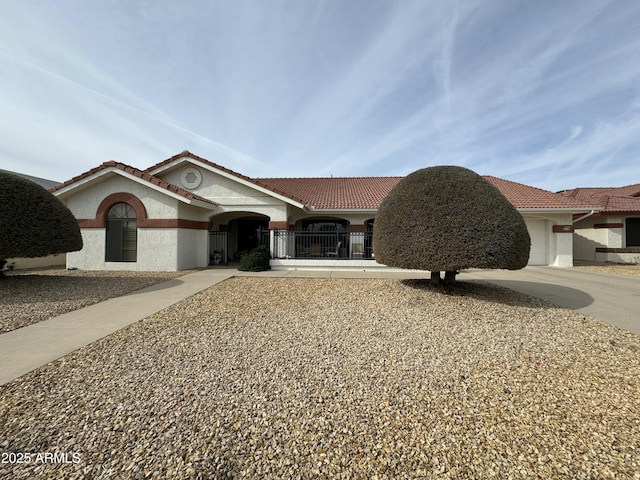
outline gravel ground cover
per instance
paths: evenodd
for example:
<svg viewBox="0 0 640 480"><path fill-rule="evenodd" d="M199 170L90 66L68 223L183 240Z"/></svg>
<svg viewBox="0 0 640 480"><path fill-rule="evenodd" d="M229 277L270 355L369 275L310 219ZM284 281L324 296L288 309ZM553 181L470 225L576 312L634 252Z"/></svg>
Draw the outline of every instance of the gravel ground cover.
<svg viewBox="0 0 640 480"><path fill-rule="evenodd" d="M466 282L454 291L430 289L422 281L318 279L235 278L222 283L0 388L0 454L8 461L0 464L0 478L130 479L149 478L320 478L565 479L640 478L640 337L518 293L482 283ZM30 462L15 463L28 453Z"/></svg>
<svg viewBox="0 0 640 480"><path fill-rule="evenodd" d="M176 272L90 271L55 269L7 273L6 277L0 280L0 334L39 322L46 319L143 288L190 273L186 271Z"/></svg>
<svg viewBox="0 0 640 480"><path fill-rule="evenodd" d="M625 275L640 276L640 264L626 264L604 263L588 263L577 263L575 268L614 274Z"/></svg>

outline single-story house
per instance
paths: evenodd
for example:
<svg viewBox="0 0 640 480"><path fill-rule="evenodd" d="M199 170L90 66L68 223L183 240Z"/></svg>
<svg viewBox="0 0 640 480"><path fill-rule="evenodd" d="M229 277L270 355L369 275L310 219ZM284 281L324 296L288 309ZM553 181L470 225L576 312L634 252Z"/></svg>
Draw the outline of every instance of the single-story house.
<svg viewBox="0 0 640 480"><path fill-rule="evenodd" d="M78 220L84 240L84 249L67 254L67 267L96 270L111 269L172 271L206 266L239 258L241 253L258 245L267 245L271 251L273 269L326 267L331 266L367 268L377 267L372 237L376 212L383 199L402 177L302 178L250 178L186 151L143 170L111 160L52 188L52 193L65 203ZM494 177L485 177L499 189L523 215L532 239L530 264L566 267L573 265L572 216L590 213L594 208L577 199Z"/></svg>
<svg viewBox="0 0 640 480"><path fill-rule="evenodd" d="M599 261L607 261L619 263L640 263L640 184L635 184L622 187L612 188L578 188L561 192L565 197L576 199L599 207L598 211L582 215L576 214L574 221L575 234L574 239L574 258L578 260Z"/></svg>

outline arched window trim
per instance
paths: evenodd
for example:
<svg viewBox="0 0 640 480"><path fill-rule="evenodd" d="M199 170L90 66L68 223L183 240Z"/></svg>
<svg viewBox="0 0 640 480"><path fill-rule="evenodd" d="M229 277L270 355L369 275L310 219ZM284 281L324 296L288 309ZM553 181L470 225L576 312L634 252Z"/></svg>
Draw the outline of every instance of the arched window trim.
<svg viewBox="0 0 640 480"><path fill-rule="evenodd" d="M138 228L143 228L147 222L148 217L145 206L137 197L132 194L124 192L118 192L108 196L99 204L96 214L96 226L104 228L106 227L107 217L108 213L113 206L118 203L126 203L132 207L136 214Z"/></svg>

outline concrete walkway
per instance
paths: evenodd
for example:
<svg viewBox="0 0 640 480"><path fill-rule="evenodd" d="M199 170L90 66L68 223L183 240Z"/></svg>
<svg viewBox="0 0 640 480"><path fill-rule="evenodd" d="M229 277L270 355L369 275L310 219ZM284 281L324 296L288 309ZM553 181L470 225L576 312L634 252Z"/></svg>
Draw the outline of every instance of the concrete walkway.
<svg viewBox="0 0 640 480"><path fill-rule="evenodd" d="M209 287L227 279L238 272L234 269L211 269L200 271L157 284L121 297L114 298L25 327L0 335L0 385L7 383L39 367L62 357L78 349L155 313Z"/></svg>
<svg viewBox="0 0 640 480"><path fill-rule="evenodd" d="M241 272L231 268L214 268L190 274L146 288L122 297L115 298L26 327L0 335L0 386L29 372L142 319L200 291L234 276L317 278L389 278L394 279L429 278L429 272L424 272L379 268L364 270L294 270L259 272ZM490 270L473 270L461 272L459 280L483 280L544 299L559 306L581 311L585 314L636 333L640 333L640 278L582 270L547 267L529 267L518 271Z"/></svg>

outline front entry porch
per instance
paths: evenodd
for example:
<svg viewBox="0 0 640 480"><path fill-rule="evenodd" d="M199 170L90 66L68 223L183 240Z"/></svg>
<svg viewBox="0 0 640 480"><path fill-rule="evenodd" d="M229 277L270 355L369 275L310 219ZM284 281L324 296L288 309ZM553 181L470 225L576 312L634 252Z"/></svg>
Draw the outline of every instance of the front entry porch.
<svg viewBox="0 0 640 480"><path fill-rule="evenodd" d="M265 246L269 249L272 268L304 268L351 267L362 268L376 265L373 246L373 220L352 226L348 220L333 218L326 218L303 219L287 226L286 222L273 222L267 217L243 214L243 216L216 218L212 223L214 227L209 236L209 249L211 264L226 264L230 261L239 260L240 254L258 246Z"/></svg>

